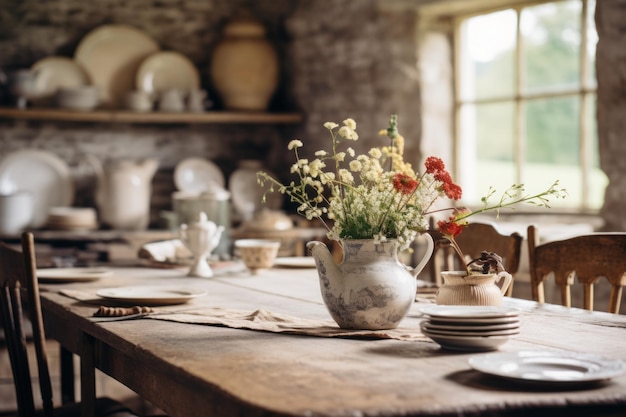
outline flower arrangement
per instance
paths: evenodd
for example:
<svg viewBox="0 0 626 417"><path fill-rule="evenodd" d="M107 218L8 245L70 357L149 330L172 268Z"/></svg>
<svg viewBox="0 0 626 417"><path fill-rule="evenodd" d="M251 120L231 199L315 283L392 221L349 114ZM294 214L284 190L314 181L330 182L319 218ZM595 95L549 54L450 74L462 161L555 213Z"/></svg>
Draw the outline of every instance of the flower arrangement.
<svg viewBox="0 0 626 417"><path fill-rule="evenodd" d="M487 196L482 198L483 207L473 212L466 208L451 207L442 209L433 209L434 203L443 197L454 202L462 197L462 188L454 183L442 160L433 156L427 157L423 173L416 172L403 156L405 139L399 134L397 116L392 114L387 129L380 130L379 135L388 136L388 145L372 148L365 154L356 155L350 143L358 140L355 120L348 118L341 125L328 121L323 125L330 133L331 145L329 150L317 150L312 161L298 155L303 143L299 140L291 140L287 148L295 154L295 161L290 170L298 179L285 184L263 171L257 173L258 183L264 187L269 185L267 192L279 192L288 196L290 200L298 205L297 212L310 220L319 218L328 230L327 237L332 240L355 239L373 239L377 241L397 239L400 250L407 249L417 234L429 230L428 216L441 210L452 210L452 215L447 219L438 223L439 231L450 240L457 253L464 259L461 251L454 239L468 223L468 216L492 210L497 210L524 202L547 207L549 196L564 197L566 191L559 189L557 180L546 191L531 196L523 195L523 185L514 185L505 192L498 202L491 204L488 199L495 194L495 190L490 189Z"/></svg>

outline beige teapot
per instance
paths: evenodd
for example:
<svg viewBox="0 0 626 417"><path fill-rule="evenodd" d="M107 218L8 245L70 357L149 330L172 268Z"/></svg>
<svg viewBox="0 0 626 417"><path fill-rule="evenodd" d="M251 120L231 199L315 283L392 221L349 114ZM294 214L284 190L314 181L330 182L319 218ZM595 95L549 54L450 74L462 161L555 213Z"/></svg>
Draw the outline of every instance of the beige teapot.
<svg viewBox="0 0 626 417"><path fill-rule="evenodd" d="M512 282L512 275L505 271L497 273L484 274L474 273L468 276L466 271L445 271L440 273L443 279L443 283L438 291L436 299L437 304L444 305L470 305L493 306L501 306L503 302L503 297ZM501 287L495 285L502 280Z"/></svg>
<svg viewBox="0 0 626 417"><path fill-rule="evenodd" d="M158 167L158 160L148 159L136 161L130 160L113 160L103 164L95 157L89 156L88 158L97 176L96 203L98 207L101 223L115 229L124 230L142 230L147 228L150 218L151 181Z"/></svg>

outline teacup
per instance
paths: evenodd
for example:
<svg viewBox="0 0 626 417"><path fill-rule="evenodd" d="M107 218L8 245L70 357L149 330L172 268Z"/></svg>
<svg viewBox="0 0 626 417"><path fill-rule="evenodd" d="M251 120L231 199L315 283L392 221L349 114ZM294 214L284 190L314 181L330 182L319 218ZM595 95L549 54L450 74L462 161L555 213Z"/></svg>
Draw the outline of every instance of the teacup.
<svg viewBox="0 0 626 417"><path fill-rule="evenodd" d="M125 96L125 101L126 107L130 110L137 112L150 112L153 108L153 98L151 94L147 92L139 90L135 90L133 91L129 91Z"/></svg>
<svg viewBox="0 0 626 417"><path fill-rule="evenodd" d="M33 198L30 192L24 191L4 194L0 193L0 233L5 234L19 234L29 226L33 217Z"/></svg>
<svg viewBox="0 0 626 417"><path fill-rule="evenodd" d="M270 269L273 265L280 246L280 242L276 241L260 239L240 239L235 241L235 255L240 257L248 269L253 275L257 274L259 270Z"/></svg>

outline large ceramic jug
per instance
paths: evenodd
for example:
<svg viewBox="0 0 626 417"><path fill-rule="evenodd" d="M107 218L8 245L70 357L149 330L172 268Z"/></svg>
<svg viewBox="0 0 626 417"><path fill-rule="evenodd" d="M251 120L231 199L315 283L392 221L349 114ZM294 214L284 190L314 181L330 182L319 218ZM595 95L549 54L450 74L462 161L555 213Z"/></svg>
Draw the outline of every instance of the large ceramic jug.
<svg viewBox="0 0 626 417"><path fill-rule="evenodd" d="M212 55L210 71L211 80L224 103L225 109L262 111L266 110L279 82L279 69L278 54L274 46L265 36L266 30L262 23L249 15L243 15L233 19L225 28L223 38L216 46Z"/></svg>
<svg viewBox="0 0 626 417"><path fill-rule="evenodd" d="M148 227L150 216L151 181L158 167L158 161L151 159L137 161L125 160L114 160L102 165L95 157L89 157L98 179L96 198L101 223L114 229L127 230L142 230Z"/></svg>
<svg viewBox="0 0 626 417"><path fill-rule="evenodd" d="M415 299L418 275L430 259L434 246L432 238L428 234L424 234L428 246L422 259L415 268L410 268L400 263L397 256L398 244L395 239L377 243L373 239L359 240L343 240L344 260L337 266L325 244L321 242L308 242L307 246L315 260L320 282L322 297L331 316L341 328L375 330L396 328L408 312Z"/></svg>

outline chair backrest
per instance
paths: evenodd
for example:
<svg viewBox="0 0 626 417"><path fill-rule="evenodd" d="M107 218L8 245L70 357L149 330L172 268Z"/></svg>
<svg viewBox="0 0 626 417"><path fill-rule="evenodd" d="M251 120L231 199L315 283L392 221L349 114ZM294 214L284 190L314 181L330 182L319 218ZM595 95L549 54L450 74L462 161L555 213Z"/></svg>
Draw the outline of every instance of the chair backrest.
<svg viewBox="0 0 626 417"><path fill-rule="evenodd" d="M0 312L15 385L19 416L35 416L35 410L31 379L30 367L27 354L27 340L25 328L27 322L26 309L30 320L39 376L39 382L45 416L53 417L52 390L45 343L45 338L36 271L36 266L33 235L27 232L22 235L22 251L14 249L0 242ZM22 299L27 302L23 307Z"/></svg>
<svg viewBox="0 0 626 417"><path fill-rule="evenodd" d="M502 257L506 271L513 275L517 272L519 268L523 238L519 233L515 232L509 235L501 233L494 224L483 222L471 223L457 236L456 240L464 255L471 258L467 261L480 257L482 251L494 252ZM435 282L440 283L440 271L445 270L458 270L463 266L446 238L432 236L436 242L435 253L433 260L435 277ZM507 295L511 296L513 285L507 290Z"/></svg>
<svg viewBox="0 0 626 417"><path fill-rule="evenodd" d="M626 284L626 233L592 233L540 244L536 227L532 225L528 227L528 244L532 299L541 303L545 302L544 282L552 276L561 293L561 301L564 306L572 307L571 288L577 278L578 283L583 284L583 291L584 309L594 310L594 286L601 277L606 278L611 286L608 310L613 313L619 313L622 289Z"/></svg>

